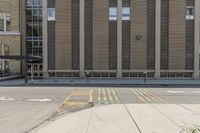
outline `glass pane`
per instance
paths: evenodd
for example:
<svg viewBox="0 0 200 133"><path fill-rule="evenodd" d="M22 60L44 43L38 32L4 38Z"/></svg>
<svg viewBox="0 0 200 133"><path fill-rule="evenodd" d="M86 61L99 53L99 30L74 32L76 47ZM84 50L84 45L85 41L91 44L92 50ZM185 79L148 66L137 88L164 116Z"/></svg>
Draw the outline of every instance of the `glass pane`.
<svg viewBox="0 0 200 133"><path fill-rule="evenodd" d="M48 8L48 21L55 21L55 8Z"/></svg>
<svg viewBox="0 0 200 133"><path fill-rule="evenodd" d="M115 7L110 7L109 10L109 20L117 20L117 8Z"/></svg>
<svg viewBox="0 0 200 133"><path fill-rule="evenodd" d="M0 31L4 31L4 13L2 12L0 12Z"/></svg>
<svg viewBox="0 0 200 133"><path fill-rule="evenodd" d="M194 18L194 7L192 6L188 6L186 12L186 20L193 20Z"/></svg>
<svg viewBox="0 0 200 133"><path fill-rule="evenodd" d="M11 15L8 13L6 13L6 29L7 27L6 31L11 31Z"/></svg>
<svg viewBox="0 0 200 133"><path fill-rule="evenodd" d="M123 7L122 13L123 15L122 19L125 20L130 20L130 7Z"/></svg>

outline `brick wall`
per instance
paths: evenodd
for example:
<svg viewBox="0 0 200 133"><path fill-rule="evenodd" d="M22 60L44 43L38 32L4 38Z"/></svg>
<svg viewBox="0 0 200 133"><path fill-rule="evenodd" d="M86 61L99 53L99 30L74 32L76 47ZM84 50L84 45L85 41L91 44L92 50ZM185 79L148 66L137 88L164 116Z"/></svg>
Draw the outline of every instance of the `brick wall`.
<svg viewBox="0 0 200 133"><path fill-rule="evenodd" d="M147 0L131 0L131 17L130 28L131 28L130 32L131 36L130 43L130 61L131 69L136 70L143 70L147 68ZM142 37L141 40L137 40L136 37L138 35Z"/></svg>
<svg viewBox="0 0 200 133"><path fill-rule="evenodd" d="M56 1L56 36L55 45L56 43L55 49L56 70L70 70L72 65L71 66L72 62L71 56L72 58L72 54L71 29L71 0L58 0L60 1Z"/></svg>
<svg viewBox="0 0 200 133"><path fill-rule="evenodd" d="M185 37L186 35L186 22L185 18L186 14L186 4L185 0L169 0L169 69L172 70L184 70L185 68L185 61L186 53L185 55L186 47Z"/></svg>
<svg viewBox="0 0 200 133"><path fill-rule="evenodd" d="M108 0L93 0L93 69L96 70L108 70L109 62L108 50L109 46L109 27L108 14L108 10L109 4Z"/></svg>

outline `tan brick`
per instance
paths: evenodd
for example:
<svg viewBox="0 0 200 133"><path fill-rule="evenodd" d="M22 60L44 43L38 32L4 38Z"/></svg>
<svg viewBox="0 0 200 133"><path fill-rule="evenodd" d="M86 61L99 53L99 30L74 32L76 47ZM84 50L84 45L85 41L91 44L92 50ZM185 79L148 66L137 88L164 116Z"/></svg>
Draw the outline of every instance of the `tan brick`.
<svg viewBox="0 0 200 133"><path fill-rule="evenodd" d="M96 70L108 70L109 62L109 53L108 55L109 49L109 22L108 18L109 12L108 14L109 5L109 1L107 0L93 0L93 69Z"/></svg>
<svg viewBox="0 0 200 133"><path fill-rule="evenodd" d="M71 30L71 0L58 0L60 1L56 1L56 31L55 50L56 68L58 70L70 70L71 68L72 61L71 58L72 54Z"/></svg>
<svg viewBox="0 0 200 133"><path fill-rule="evenodd" d="M185 21L186 13L186 4L185 0L169 0L169 69L172 70L181 70L185 69L185 65L186 49L186 44L185 40L186 32L186 19Z"/></svg>
<svg viewBox="0 0 200 133"><path fill-rule="evenodd" d="M147 63L147 0L131 0L131 18L130 27L131 25L130 32L131 39L130 42L130 65L132 70L142 70L146 69ZM142 37L142 39L141 40L137 40L136 37L137 35L141 35Z"/></svg>

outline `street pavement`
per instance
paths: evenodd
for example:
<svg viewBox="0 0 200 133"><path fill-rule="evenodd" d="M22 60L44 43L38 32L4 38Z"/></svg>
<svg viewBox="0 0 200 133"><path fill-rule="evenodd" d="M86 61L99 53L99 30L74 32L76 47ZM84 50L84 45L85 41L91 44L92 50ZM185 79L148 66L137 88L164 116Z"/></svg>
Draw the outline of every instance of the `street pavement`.
<svg viewBox="0 0 200 133"><path fill-rule="evenodd" d="M84 123L92 125L88 129L88 133L91 133L97 130L97 132L110 133L116 133L121 130L121 132L127 133L135 131L150 133L146 131L152 128L152 132L165 133L163 130L174 129L174 132L180 129L184 122L189 122L189 125L194 124L200 125L199 121L200 107L200 88L196 86L188 88L189 87L96 87L75 87L55 86L51 87L45 86L19 86L15 87L4 86L0 87L0 133L26 133L39 131L39 129L47 131L52 128L44 128L47 127L52 127L52 124L68 121L63 128L68 131L65 127L80 129L83 133L85 128ZM90 116L92 121L87 121ZM157 131L163 128L162 132ZM101 125L103 129L100 130ZM62 126L61 123L58 127ZM91 117L91 111L93 112ZM165 124L167 128L164 128ZM131 129L128 132L127 129ZM74 133L80 133L78 131Z"/></svg>

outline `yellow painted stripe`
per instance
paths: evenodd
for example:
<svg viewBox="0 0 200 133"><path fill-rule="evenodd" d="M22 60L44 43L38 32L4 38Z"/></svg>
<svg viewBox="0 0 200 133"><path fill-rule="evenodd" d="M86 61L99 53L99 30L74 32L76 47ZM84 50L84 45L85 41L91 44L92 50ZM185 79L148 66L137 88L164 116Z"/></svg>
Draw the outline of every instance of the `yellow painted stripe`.
<svg viewBox="0 0 200 133"><path fill-rule="evenodd" d="M119 102L120 104L120 101L114 89L111 89L112 94L113 94L114 98L118 104Z"/></svg>
<svg viewBox="0 0 200 133"><path fill-rule="evenodd" d="M144 95L150 99L152 103L153 102L159 102L159 100L158 100L154 97L142 89L139 90L144 93Z"/></svg>
<svg viewBox="0 0 200 133"><path fill-rule="evenodd" d="M101 89L98 89L98 103L101 103Z"/></svg>
<svg viewBox="0 0 200 133"><path fill-rule="evenodd" d="M106 92L104 88L103 90L103 96L104 104L108 104L107 97L106 96Z"/></svg>
<svg viewBox="0 0 200 133"><path fill-rule="evenodd" d="M110 89L106 89L107 91L110 102L110 103L114 103L113 100L112 96L111 95Z"/></svg>
<svg viewBox="0 0 200 133"><path fill-rule="evenodd" d="M157 96L149 91L148 92L145 88L144 91L145 91L156 98L160 101L164 103L166 103L165 100Z"/></svg>
<svg viewBox="0 0 200 133"><path fill-rule="evenodd" d="M88 103L92 103L93 101L93 89L90 89L88 93L89 93L88 97L89 97Z"/></svg>
<svg viewBox="0 0 200 133"><path fill-rule="evenodd" d="M135 91L137 91L140 95L140 96L144 98L146 102L152 102L152 100L148 98L145 94L138 89L135 89Z"/></svg>
<svg viewBox="0 0 200 133"><path fill-rule="evenodd" d="M66 99L65 97L65 99L61 105L57 110L58 112L62 112L64 109L64 107L67 102L73 95L74 91L72 91L67 97Z"/></svg>
<svg viewBox="0 0 200 133"><path fill-rule="evenodd" d="M130 89L141 101L146 102L139 94L139 93L134 90L135 89Z"/></svg>

